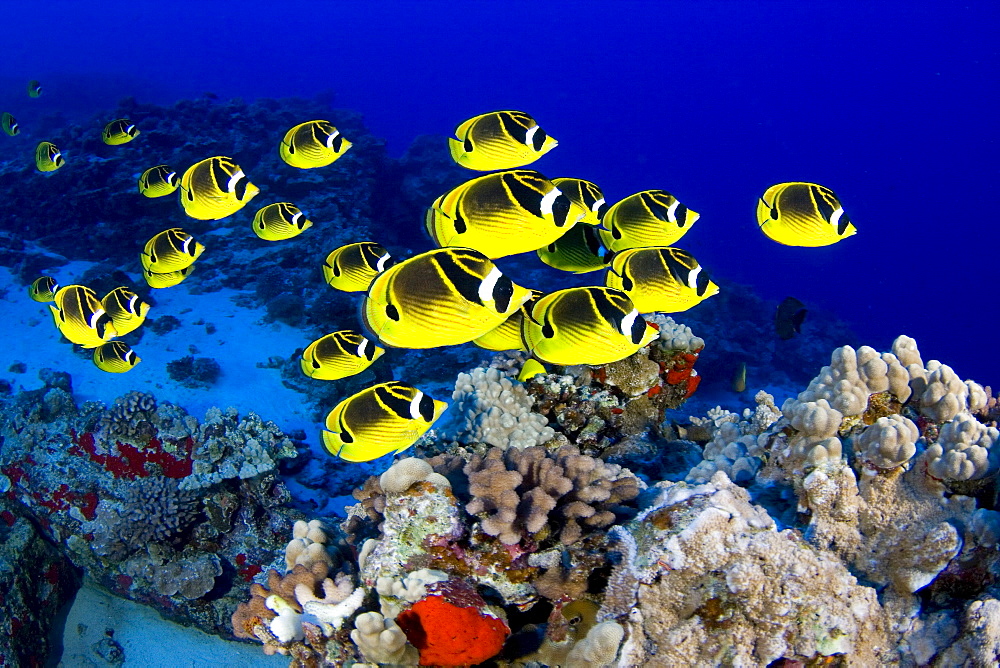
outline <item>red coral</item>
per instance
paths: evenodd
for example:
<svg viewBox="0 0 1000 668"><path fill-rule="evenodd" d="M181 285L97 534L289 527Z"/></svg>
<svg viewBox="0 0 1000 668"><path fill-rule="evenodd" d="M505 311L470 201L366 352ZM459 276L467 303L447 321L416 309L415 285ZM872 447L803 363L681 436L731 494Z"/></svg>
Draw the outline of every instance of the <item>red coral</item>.
<svg viewBox="0 0 1000 668"><path fill-rule="evenodd" d="M192 471L191 455L195 443L190 436L180 443L180 457L164 450L159 439L151 438L146 446L140 447L127 443L116 442L117 455L110 453L99 453L93 435L89 432L78 435L73 434L75 445L69 449L70 453L77 456L87 456L118 479L125 478L129 479L144 478L154 474L156 470L150 470L147 465L152 464L158 466L162 475L169 478L179 479L190 475Z"/></svg>
<svg viewBox="0 0 1000 668"><path fill-rule="evenodd" d="M238 574L248 583L252 582L255 576L262 572L262 567L257 564L247 564L248 558L246 554L242 553L236 555L235 560Z"/></svg>
<svg viewBox="0 0 1000 668"><path fill-rule="evenodd" d="M5 511L0 512L0 519L9 527L13 526L16 521L16 518L14 514L8 510L3 510Z"/></svg>
<svg viewBox="0 0 1000 668"><path fill-rule="evenodd" d="M422 666L468 666L481 663L497 655L501 650L510 630L504 621L484 611L485 603L469 586L461 582L449 581L428 586L429 594L398 615L396 621L407 637L409 642L418 649Z"/></svg>
<svg viewBox="0 0 1000 668"><path fill-rule="evenodd" d="M680 352L665 363L661 363L661 369L666 372L665 382L670 385L685 385L685 399L691 396L700 384L701 378L693 368L701 349L690 353Z"/></svg>

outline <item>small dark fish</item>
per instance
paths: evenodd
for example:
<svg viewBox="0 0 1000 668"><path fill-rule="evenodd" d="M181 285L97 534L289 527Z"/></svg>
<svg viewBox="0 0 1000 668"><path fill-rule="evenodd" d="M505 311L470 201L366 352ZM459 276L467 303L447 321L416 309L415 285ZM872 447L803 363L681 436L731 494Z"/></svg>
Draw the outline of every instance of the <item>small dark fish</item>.
<svg viewBox="0 0 1000 668"><path fill-rule="evenodd" d="M801 326L807 314L807 310L803 303L793 297L787 297L781 302L777 308L775 316L775 330L780 339L785 340L791 339L797 334L801 332Z"/></svg>
<svg viewBox="0 0 1000 668"><path fill-rule="evenodd" d="M28 83L27 90L29 97L36 98L40 96L42 92L42 88L40 83L36 80L32 80Z"/></svg>

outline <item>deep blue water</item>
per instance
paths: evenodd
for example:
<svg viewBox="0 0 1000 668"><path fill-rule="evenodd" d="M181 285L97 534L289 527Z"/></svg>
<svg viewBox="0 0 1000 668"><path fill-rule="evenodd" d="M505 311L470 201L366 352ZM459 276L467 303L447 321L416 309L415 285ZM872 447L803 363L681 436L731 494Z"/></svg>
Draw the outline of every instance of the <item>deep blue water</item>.
<svg viewBox="0 0 1000 668"><path fill-rule="evenodd" d="M1000 2L769 2L691 0L684 2L244 2L79 2L5 3L0 29L0 107L14 111L26 104L24 85L32 77L42 81L46 92L37 102L71 115L111 108L122 95L164 104L210 91L224 98L308 96L332 89L340 106L362 111L372 132L389 140L390 152L400 154L417 134L448 134L462 119L491 109L514 108L530 112L561 145L534 166L549 176L578 176L599 182L611 201L647 187L668 189L703 217L681 242L713 275L751 284L765 297L795 296L812 306L830 309L852 323L863 340L884 351L900 332L915 336L925 357L950 363L962 376L1000 385L1000 357L993 352L997 319L993 292L999 233L994 217L998 178L997 137L1000 93L996 34ZM754 202L769 184L791 180L815 181L835 189L860 233L831 247L815 249L780 247L756 230Z"/></svg>

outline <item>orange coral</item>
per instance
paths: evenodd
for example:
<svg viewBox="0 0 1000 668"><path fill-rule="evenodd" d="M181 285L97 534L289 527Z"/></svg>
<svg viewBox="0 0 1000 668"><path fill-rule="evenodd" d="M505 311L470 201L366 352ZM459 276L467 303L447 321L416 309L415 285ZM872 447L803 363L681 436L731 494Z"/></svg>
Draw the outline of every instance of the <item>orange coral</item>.
<svg viewBox="0 0 1000 668"><path fill-rule="evenodd" d="M501 650L510 630L505 622L484 610L485 603L471 588L460 582L451 581L429 586L430 593L397 616L396 621L407 637L408 641L419 650L421 666L468 666L481 663L497 655Z"/></svg>

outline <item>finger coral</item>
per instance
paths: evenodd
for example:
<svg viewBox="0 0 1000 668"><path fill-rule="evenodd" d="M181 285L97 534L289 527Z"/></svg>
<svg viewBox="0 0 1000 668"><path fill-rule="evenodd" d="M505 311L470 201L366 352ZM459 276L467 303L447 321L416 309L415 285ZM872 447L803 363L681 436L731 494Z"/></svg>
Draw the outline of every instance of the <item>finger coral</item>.
<svg viewBox="0 0 1000 668"><path fill-rule="evenodd" d="M574 446L563 446L552 454L540 447L505 451L495 447L484 456L474 455L465 468L472 499L465 509L472 515L482 515L482 527L487 534L498 537L504 544L513 545L528 537L540 540L550 533L557 534L560 542L568 546L580 539L585 532L608 527L613 523L622 504L635 498L639 490L638 480L626 469L580 453Z"/></svg>

